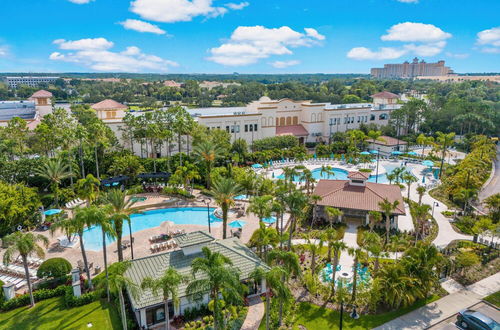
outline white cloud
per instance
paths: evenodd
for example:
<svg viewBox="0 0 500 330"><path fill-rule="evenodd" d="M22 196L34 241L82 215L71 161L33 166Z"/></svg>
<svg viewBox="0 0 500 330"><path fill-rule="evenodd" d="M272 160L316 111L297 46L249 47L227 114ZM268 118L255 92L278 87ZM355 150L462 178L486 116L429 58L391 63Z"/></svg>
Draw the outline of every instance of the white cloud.
<svg viewBox="0 0 500 330"><path fill-rule="evenodd" d="M441 41L450 38L452 35L431 24L416 23L410 22L405 22L394 25L388 30L388 34L382 36L381 39L384 41L392 41L415 42L432 42Z"/></svg>
<svg viewBox="0 0 500 330"><path fill-rule="evenodd" d="M410 44L404 45L404 48L418 56L434 56L442 52L443 48L447 45L445 41L440 41L440 42L425 44L418 45L414 44Z"/></svg>
<svg viewBox="0 0 500 330"><path fill-rule="evenodd" d="M312 28L304 28L305 31L307 36L309 36L318 40L324 40L325 38L325 36L318 33L316 29Z"/></svg>
<svg viewBox="0 0 500 330"><path fill-rule="evenodd" d="M394 59L398 58L402 56L408 52L407 50L398 48L390 47L380 47L377 51L373 51L365 47L354 47L347 53L347 57L352 59L359 60L383 60Z"/></svg>
<svg viewBox="0 0 500 330"><path fill-rule="evenodd" d="M201 16L208 18L222 16L228 12L228 8L213 6L213 0L132 0L130 10L144 19L160 22L170 23L182 21L191 21L194 17ZM241 3L239 4L232 4L238 7L245 3Z"/></svg>
<svg viewBox="0 0 500 330"><path fill-rule="evenodd" d="M276 68L286 68L292 66L294 66L300 64L300 61L296 60L290 60L288 61L275 61L271 63L272 66Z"/></svg>
<svg viewBox="0 0 500 330"><path fill-rule="evenodd" d="M460 59L465 59L469 57L469 54L465 53L456 53L446 52L446 56L453 58Z"/></svg>
<svg viewBox="0 0 500 330"><path fill-rule="evenodd" d="M211 54L208 60L221 64L231 66L236 66L247 65L255 63L260 59L267 58L273 55L278 55L293 54L290 48L299 47L309 47L320 44L319 40L323 40L324 36L320 35L316 30L302 33L293 30L287 26L283 26L279 28L268 28L261 26L240 26L234 30L229 40L218 47L208 50ZM311 33L316 35L311 37Z"/></svg>
<svg viewBox="0 0 500 330"><path fill-rule="evenodd" d="M420 1L418 0L397 0L398 2L405 3L417 3Z"/></svg>
<svg viewBox="0 0 500 330"><path fill-rule="evenodd" d="M477 37L476 43L479 45L486 46L481 49L482 52L487 53L500 53L500 26L489 29L478 32Z"/></svg>
<svg viewBox="0 0 500 330"><path fill-rule="evenodd" d="M228 3L224 5L230 9L235 10L241 10L246 7L249 6L249 2L243 2L239 3Z"/></svg>
<svg viewBox="0 0 500 330"><path fill-rule="evenodd" d="M88 38L86 39L82 39L74 41L67 41L64 39L58 39L53 41L53 43L59 45L59 48L65 50L102 50L112 48L115 44L104 38Z"/></svg>
<svg viewBox="0 0 500 330"><path fill-rule="evenodd" d="M9 53L9 47L5 45L0 45L0 57L6 57Z"/></svg>
<svg viewBox="0 0 500 330"><path fill-rule="evenodd" d="M71 2L77 4L86 4L92 2L90 1L95 1L93 0L68 0Z"/></svg>
<svg viewBox="0 0 500 330"><path fill-rule="evenodd" d="M129 30L134 30L136 31L145 33L145 32L149 33L160 34L158 35L166 34L166 31L163 30L156 25L146 22L140 20L132 19L128 19L124 21L119 23L120 24L126 29Z"/></svg>
<svg viewBox="0 0 500 330"><path fill-rule="evenodd" d="M54 40L54 44L59 45L60 50L69 50L69 52L53 52L49 57L50 60L69 62L78 64L96 71L117 72L165 72L171 67L179 66L177 63L154 55L150 55L143 53L137 46L130 46L121 52L116 52L109 50L114 44L104 38L97 38L93 39L84 39L73 41L67 41L63 39Z"/></svg>

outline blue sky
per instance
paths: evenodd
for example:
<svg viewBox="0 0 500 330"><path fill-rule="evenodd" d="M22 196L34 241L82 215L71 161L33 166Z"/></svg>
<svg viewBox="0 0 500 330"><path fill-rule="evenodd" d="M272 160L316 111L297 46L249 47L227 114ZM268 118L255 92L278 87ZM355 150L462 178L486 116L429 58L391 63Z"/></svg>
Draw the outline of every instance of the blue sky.
<svg viewBox="0 0 500 330"><path fill-rule="evenodd" d="M417 56L430 62L443 59L457 72L500 72L500 1L496 0L293 0L29 0L2 0L0 7L0 72L30 71L35 72L121 72L224 73L232 72L249 73L368 73L370 68L388 63L399 63Z"/></svg>

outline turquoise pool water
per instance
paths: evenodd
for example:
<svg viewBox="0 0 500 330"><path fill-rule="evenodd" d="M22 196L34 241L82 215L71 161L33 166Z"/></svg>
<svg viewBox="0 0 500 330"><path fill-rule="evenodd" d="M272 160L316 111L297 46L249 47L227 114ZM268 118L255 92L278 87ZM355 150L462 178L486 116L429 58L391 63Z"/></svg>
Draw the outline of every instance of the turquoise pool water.
<svg viewBox="0 0 500 330"><path fill-rule="evenodd" d="M334 175L323 173L321 173L321 168L317 168L311 171L313 176L316 180L323 179L342 180L346 180L349 172L343 169L337 168L332 168ZM387 173L379 174L378 177L378 181L376 175L370 175L368 182L388 183L386 175L388 173L392 173L395 169L401 166L398 164L392 164L383 166ZM295 183L301 180L297 175L294 179ZM284 175L282 174L277 177L280 179L284 179Z"/></svg>
<svg viewBox="0 0 500 330"><path fill-rule="evenodd" d="M132 224L132 233L146 229L160 226L161 223L165 221L171 221L175 224L202 225L208 226L207 223L207 208L197 207L191 207L187 208L170 208L150 210L139 214L131 214ZM94 226L84 230L83 238L86 249L96 251L102 250L102 235L100 226ZM213 215L214 212L215 208L209 208L211 226L218 227L222 221ZM123 239L128 239L129 232L128 223L124 221L123 228ZM114 242L114 239L106 238L107 244Z"/></svg>

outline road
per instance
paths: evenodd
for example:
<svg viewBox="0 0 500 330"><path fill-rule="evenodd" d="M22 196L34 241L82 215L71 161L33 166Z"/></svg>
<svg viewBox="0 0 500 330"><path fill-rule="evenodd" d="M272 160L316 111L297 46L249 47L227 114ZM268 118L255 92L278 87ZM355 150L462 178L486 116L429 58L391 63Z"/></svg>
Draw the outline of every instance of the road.
<svg viewBox="0 0 500 330"><path fill-rule="evenodd" d="M482 203L484 199L485 199L490 196L500 192L500 144L498 144L497 147L497 156L494 162L495 166L495 171L493 177L490 181L480 192L478 196L480 203ZM481 204L480 206L479 204L479 209L483 211L484 211L484 209Z"/></svg>
<svg viewBox="0 0 500 330"><path fill-rule="evenodd" d="M474 305L468 308L480 312L485 315L500 323L500 311L490 305L483 302ZM427 329L438 330L448 330L459 329L456 324L457 319L456 314Z"/></svg>

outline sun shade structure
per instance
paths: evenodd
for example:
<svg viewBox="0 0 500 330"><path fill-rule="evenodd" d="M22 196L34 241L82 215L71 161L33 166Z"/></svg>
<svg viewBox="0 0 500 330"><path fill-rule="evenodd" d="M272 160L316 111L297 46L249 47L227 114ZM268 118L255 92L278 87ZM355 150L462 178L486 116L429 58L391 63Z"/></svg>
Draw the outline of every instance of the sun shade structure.
<svg viewBox="0 0 500 330"><path fill-rule="evenodd" d="M393 155L402 155L403 153L399 151L394 151L390 153Z"/></svg>
<svg viewBox="0 0 500 330"><path fill-rule="evenodd" d="M433 167L434 166L434 162L429 160L426 160L422 162L422 165L429 167Z"/></svg>
<svg viewBox="0 0 500 330"><path fill-rule="evenodd" d="M372 154L378 154L379 153L378 150L370 150L369 152Z"/></svg>
<svg viewBox="0 0 500 330"><path fill-rule="evenodd" d="M243 228L243 226L247 223L244 221L240 220L236 220L230 223L229 224L230 227L235 228Z"/></svg>
<svg viewBox="0 0 500 330"><path fill-rule="evenodd" d="M370 152L369 152L364 151L359 154L361 155L370 155Z"/></svg>
<svg viewBox="0 0 500 330"><path fill-rule="evenodd" d="M408 155L412 156L416 156L419 155L415 152L413 151L411 151L407 153Z"/></svg>
<svg viewBox="0 0 500 330"><path fill-rule="evenodd" d="M273 217L264 218L262 221L265 223L272 224L276 222L276 217L272 216Z"/></svg>
<svg viewBox="0 0 500 330"><path fill-rule="evenodd" d="M129 180L129 177L124 175L120 175L122 176L118 176L106 179L101 180L101 185L108 187L113 186L117 186L121 183L126 181Z"/></svg>
<svg viewBox="0 0 500 330"><path fill-rule="evenodd" d="M252 165L251 166L251 167L257 169L257 168L261 168L264 166L262 165L257 163Z"/></svg>
<svg viewBox="0 0 500 330"><path fill-rule="evenodd" d="M44 210L44 214L48 216L58 214L63 211L60 209L50 209L45 211Z"/></svg>
<svg viewBox="0 0 500 330"><path fill-rule="evenodd" d="M142 173L137 176L138 178L143 179L168 179L171 175L170 173L164 172L155 172L153 173Z"/></svg>

